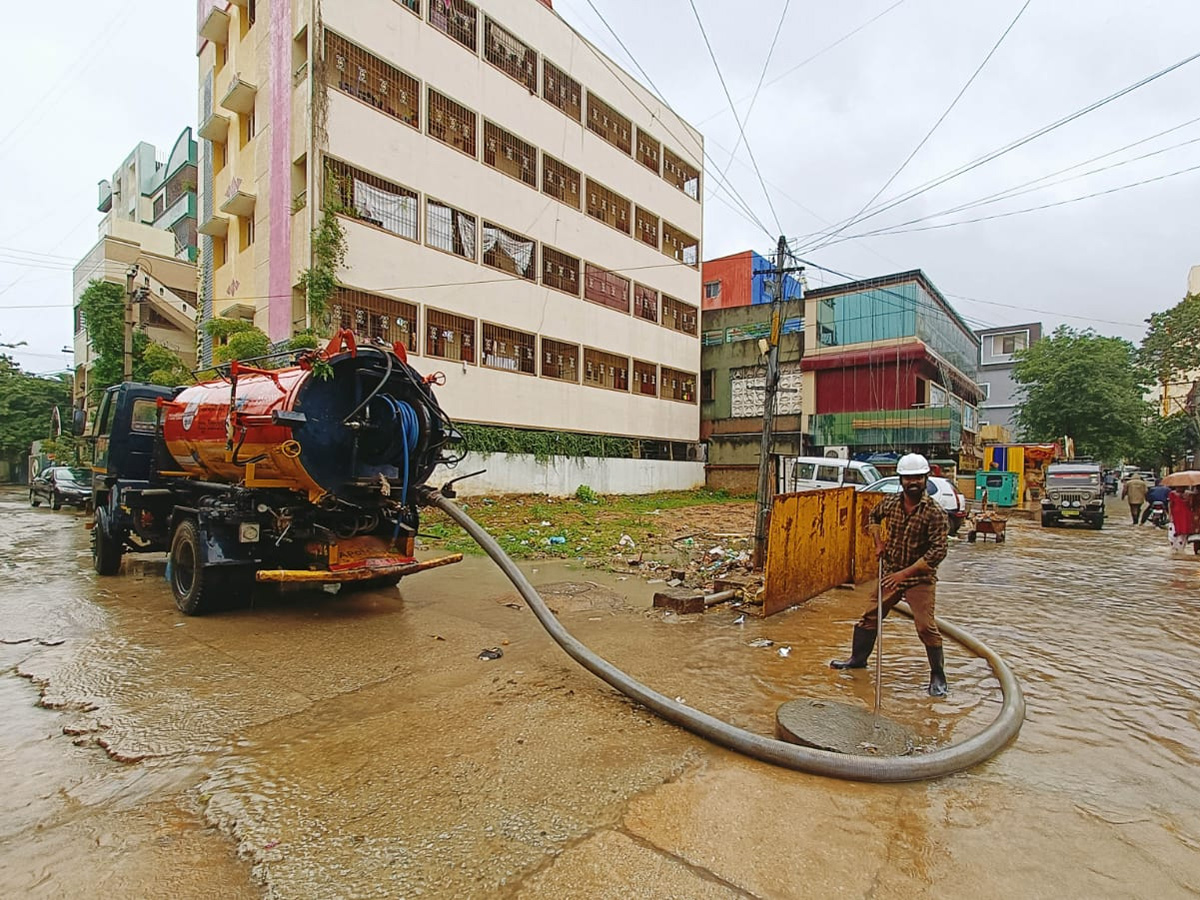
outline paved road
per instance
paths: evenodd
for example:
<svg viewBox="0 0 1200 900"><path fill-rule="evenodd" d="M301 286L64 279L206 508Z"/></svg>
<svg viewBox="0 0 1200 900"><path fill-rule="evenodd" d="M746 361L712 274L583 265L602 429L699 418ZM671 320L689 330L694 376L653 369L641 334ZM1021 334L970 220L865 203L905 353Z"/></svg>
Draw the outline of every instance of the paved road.
<svg viewBox="0 0 1200 900"><path fill-rule="evenodd" d="M1197 602L1200 560L1170 557L1162 531L1130 527L1116 514L1100 533L1014 524L1005 546L956 544L944 568L938 613L977 634L1006 656L1025 686L1030 714L1019 740L994 760L964 774L925 784L890 786L848 784L775 769L712 747L635 707L572 663L546 636L487 560L416 575L396 590L340 597L322 592L257 598L254 606L200 619L176 614L158 564L129 564L121 577L100 579L91 572L83 521L71 513L29 509L20 491L0 493L0 896L241 897L873 897L1186 897L1200 892L1200 739ZM749 728L769 734L775 706L798 695L873 702L872 672L834 673L824 663L844 651L865 593L834 592L772 619L736 625L731 610L674 618L649 610L646 585L560 564L525 567L569 628L595 650L663 692ZM994 715L1000 694L984 663L947 649L951 697L941 704L924 696L924 655L909 622L888 620L884 709L934 743L970 734ZM763 636L795 648L787 658L748 643ZM485 646L504 649L496 662L476 659Z"/></svg>

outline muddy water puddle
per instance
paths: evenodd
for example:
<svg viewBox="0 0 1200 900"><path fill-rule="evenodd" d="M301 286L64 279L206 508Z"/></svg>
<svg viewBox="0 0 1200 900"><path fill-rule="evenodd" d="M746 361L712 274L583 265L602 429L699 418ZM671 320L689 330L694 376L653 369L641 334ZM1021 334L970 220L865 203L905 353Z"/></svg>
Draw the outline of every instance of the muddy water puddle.
<svg viewBox="0 0 1200 900"><path fill-rule="evenodd" d="M0 892L71 897L69 887L104 888L114 896L156 896L167 871L179 896L363 897L908 896L971 893L978 896L1187 896L1200 889L1200 793L1192 776L1200 749L1200 678L1194 669L1200 563L1168 554L1162 531L1129 527L1114 513L1103 532L1049 531L1014 521L1005 545L956 543L943 570L937 611L999 650L1023 681L1030 714L1017 743L973 771L926 784L883 786L840 783L773 768L732 755L657 720L578 667L552 643L492 563L481 558L407 579L398 590L341 597L318 592L257 597L253 606L193 620L178 615L155 565L105 580L91 575L85 533L69 515L26 509L19 495L0 492L0 637L22 642L0 645L3 763L0 772ZM874 670L834 673L826 663L847 650L852 623L872 599L869 590L835 591L765 622L724 605L699 616L673 616L649 608L653 585L558 561L522 565L573 634L612 662L661 692L750 730L769 735L777 704L805 695L872 705ZM924 694L929 671L911 622L896 615L884 631L883 711L937 745L972 735L997 713L1001 692L985 663L948 644L949 699L935 703ZM479 650L495 647L502 658L480 661ZM35 708L40 689L55 710Z"/></svg>

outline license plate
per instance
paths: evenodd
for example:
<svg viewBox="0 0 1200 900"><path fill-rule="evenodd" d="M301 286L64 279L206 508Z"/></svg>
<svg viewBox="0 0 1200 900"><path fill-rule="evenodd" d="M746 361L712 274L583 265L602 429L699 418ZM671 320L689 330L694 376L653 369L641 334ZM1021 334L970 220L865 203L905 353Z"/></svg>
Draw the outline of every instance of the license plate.
<svg viewBox="0 0 1200 900"><path fill-rule="evenodd" d="M1077 516L1081 513L1077 510L1063 510L1062 514L1065 516Z"/></svg>

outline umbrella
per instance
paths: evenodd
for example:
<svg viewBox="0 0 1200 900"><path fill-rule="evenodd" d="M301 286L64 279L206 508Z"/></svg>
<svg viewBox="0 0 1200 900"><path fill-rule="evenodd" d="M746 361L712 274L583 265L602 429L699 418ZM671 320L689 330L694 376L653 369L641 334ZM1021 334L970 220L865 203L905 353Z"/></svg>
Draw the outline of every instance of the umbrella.
<svg viewBox="0 0 1200 900"><path fill-rule="evenodd" d="M1187 487L1200 485L1200 471L1194 470L1187 470L1172 473L1164 477L1161 482L1162 485L1170 487Z"/></svg>

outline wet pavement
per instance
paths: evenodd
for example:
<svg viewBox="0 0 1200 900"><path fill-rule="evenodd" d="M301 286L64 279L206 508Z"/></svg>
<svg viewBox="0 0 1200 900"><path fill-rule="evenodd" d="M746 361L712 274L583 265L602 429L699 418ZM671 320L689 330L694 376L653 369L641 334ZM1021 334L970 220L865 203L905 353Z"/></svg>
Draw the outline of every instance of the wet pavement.
<svg viewBox="0 0 1200 900"><path fill-rule="evenodd" d="M660 721L578 667L544 633L490 561L481 558L411 577L397 589L341 596L320 592L257 595L253 606L193 619L176 613L159 563L128 562L120 577L100 579L91 570L87 535L77 514L29 508L19 490L0 491L0 896L243 897L872 897L1191 897L1200 892L1200 673L1200 559L1171 556L1162 530L1129 526L1114 503L1104 531L1042 530L1030 522L1011 522L1005 545L955 543L942 571L938 615L973 632L1003 656L1024 685L1029 715L1017 741L988 763L936 782L888 786L837 782L739 758ZM763 622L719 606L700 616L673 616L650 609L651 585L559 562L522 566L569 629L587 645L657 690L753 731L771 734L777 705L802 696L873 705L873 670L834 673L826 661L844 653L869 591L835 591ZM948 701L927 698L925 656L909 620L896 617L885 625L883 710L933 747L975 733L995 715L1001 694L985 663L947 646ZM504 650L497 661L476 658L490 646Z"/></svg>

